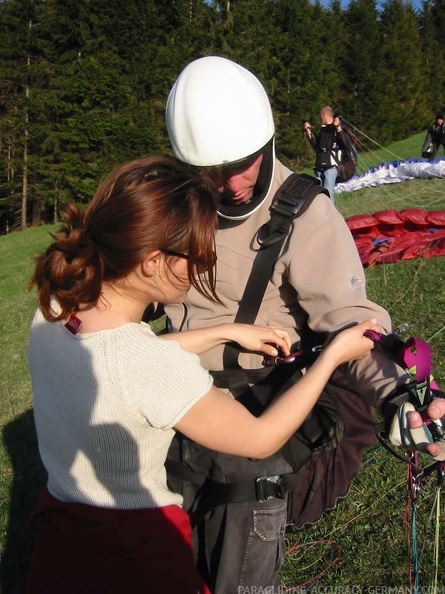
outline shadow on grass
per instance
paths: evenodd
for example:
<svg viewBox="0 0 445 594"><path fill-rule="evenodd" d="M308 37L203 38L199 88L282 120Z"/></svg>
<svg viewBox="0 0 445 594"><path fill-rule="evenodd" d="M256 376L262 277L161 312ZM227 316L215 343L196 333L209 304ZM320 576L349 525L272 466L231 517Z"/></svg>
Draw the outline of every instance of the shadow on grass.
<svg viewBox="0 0 445 594"><path fill-rule="evenodd" d="M1 561L1 594L22 594L24 590L26 575L32 547L31 538L26 529L26 525L41 488L46 483L46 473L39 456L33 413L30 409L3 428L3 441L10 458L13 475L5 549Z"/></svg>

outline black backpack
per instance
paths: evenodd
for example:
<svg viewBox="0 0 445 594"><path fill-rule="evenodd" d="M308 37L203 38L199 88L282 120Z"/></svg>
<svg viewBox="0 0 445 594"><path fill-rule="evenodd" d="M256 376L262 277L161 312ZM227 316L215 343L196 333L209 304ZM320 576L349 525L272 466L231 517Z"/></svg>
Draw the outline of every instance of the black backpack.
<svg viewBox="0 0 445 594"><path fill-rule="evenodd" d="M358 155L353 140L351 131L342 123L343 131L342 139L344 146L341 152L341 156L337 170L337 182L344 182L350 180L355 174L357 169Z"/></svg>
<svg viewBox="0 0 445 594"><path fill-rule="evenodd" d="M336 131L333 124L323 125L318 134L316 144L316 157L315 168L318 170L323 170L331 168L333 166L338 166L337 150L334 150L334 142L336 138Z"/></svg>

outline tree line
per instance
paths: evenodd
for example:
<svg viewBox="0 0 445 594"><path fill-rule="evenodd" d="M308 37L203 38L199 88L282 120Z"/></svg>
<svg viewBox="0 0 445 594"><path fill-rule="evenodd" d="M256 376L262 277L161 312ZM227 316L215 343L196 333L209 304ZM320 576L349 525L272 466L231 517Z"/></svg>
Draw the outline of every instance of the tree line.
<svg viewBox="0 0 445 594"><path fill-rule="evenodd" d="M268 91L273 107L277 130L277 150L281 159L296 171L314 158L302 131L305 119L317 125L320 106L328 104L381 144L404 138L429 126L437 109L444 104L445 74L445 0L425 0L419 10L408 0L352 0L345 6L335 0L327 7L310 0L101 0L0 0L0 233L57 220L59 205L69 200L79 203L89 203L101 178L116 164L142 155L171 152L166 132L164 109L169 90L182 68L191 60L206 55L222 55L240 63L257 75Z"/></svg>

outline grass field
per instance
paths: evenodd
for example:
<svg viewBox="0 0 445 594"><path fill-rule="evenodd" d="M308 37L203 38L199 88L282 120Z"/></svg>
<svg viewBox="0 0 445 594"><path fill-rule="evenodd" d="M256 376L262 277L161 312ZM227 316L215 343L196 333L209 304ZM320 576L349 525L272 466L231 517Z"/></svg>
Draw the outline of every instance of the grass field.
<svg viewBox="0 0 445 594"><path fill-rule="evenodd" d="M410 585L408 545L404 514L407 503L405 464L390 456L381 446L374 446L366 453L361 471L344 501L318 524L288 538L288 552L283 573L283 589L306 585L306 591L332 592L361 587L377 594L377 587L406 588ZM28 543L25 536L24 523L44 478L36 447L32 416L32 401L26 359L28 333L35 305L35 296L26 289L33 264L33 257L49 243L48 232L57 227L40 227L0 237L0 419L3 439L0 448L0 544L3 594L17 594L22 591L22 577L27 564ZM411 260L389 265L378 265L366 271L369 295L390 311L395 325L409 322L411 334L429 341L432 347L435 378L445 387L445 293L443 289L445 258ZM346 218L354 214L369 213L388 208L424 208L428 210L445 210L445 180L417 180L337 195L337 207ZM420 586L432 586L436 577L434 542L435 520L429 520L436 492L436 476L424 480L418 497L417 516L417 543L420 560ZM423 134L366 157L362 170L380 161L418 156L423 139ZM437 584L445 587L445 538L442 533L437 553L441 564L437 572ZM442 524L444 519L444 502L440 506Z"/></svg>
<svg viewBox="0 0 445 594"><path fill-rule="evenodd" d="M412 584L410 580L410 556L408 544L408 531L404 521L405 508L408 502L405 465L387 452L379 445L375 445L365 455L362 468L345 500L322 521L299 534L289 536L289 551L295 544L300 545L287 556L283 574L283 584L288 587L313 587L313 592L335 592L334 588L351 589L361 587L363 591L378 592L378 588L398 588L404 593ZM445 258L417 259L387 265L378 265L366 270L369 296L389 310L395 327L406 322L410 327L409 334L429 341L432 349L435 376L440 386L445 386L445 292L443 286L445 275ZM445 210L445 179L418 180L337 194L336 205L345 218L355 214L372 213L385 209L422 208L426 210ZM417 505L417 544L420 561L419 586L432 593L435 583L441 588L438 592L445 592L445 536L442 530L438 551L434 549L435 522L429 517L437 494L437 478L435 474L423 482ZM359 172L386 160L398 160L419 156L424 134L419 134L410 139L359 157ZM439 504L442 525L445 517L445 506L443 502ZM333 563L318 581L316 577ZM437 577L435 558L436 553L439 559ZM427 465L430 460L422 459L422 464ZM339 548L342 552L336 561Z"/></svg>

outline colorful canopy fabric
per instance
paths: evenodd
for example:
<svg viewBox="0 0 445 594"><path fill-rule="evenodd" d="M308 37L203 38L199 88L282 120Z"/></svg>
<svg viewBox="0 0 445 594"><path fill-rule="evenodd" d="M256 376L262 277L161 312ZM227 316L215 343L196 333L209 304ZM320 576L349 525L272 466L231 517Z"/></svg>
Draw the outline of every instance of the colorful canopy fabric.
<svg viewBox="0 0 445 594"><path fill-rule="evenodd" d="M347 181L336 184L335 189L336 194L343 192L353 191L368 187L372 187L381 185L401 182L411 180L418 178L445 178L445 157L441 157L431 161L424 159L413 159L385 162L371 168L361 175L355 175Z"/></svg>
<svg viewBox="0 0 445 594"><path fill-rule="evenodd" d="M390 210L385 210L377 212L372 215L367 214L351 216L346 222L354 238L363 266L368 267L378 263L392 263L402 260L422 257L427 258L435 256L445 255L445 211L426 211L422 209L405 209L400 211Z"/></svg>

